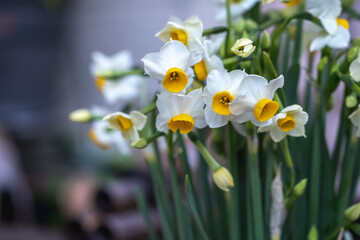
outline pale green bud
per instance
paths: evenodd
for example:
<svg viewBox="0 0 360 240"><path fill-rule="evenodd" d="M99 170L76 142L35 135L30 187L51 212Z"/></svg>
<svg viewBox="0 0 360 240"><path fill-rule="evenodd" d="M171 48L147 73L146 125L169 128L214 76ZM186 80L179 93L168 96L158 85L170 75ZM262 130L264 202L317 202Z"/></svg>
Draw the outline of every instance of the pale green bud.
<svg viewBox="0 0 360 240"><path fill-rule="evenodd" d="M267 31L264 31L263 38L262 36L261 42L261 46L263 50L268 51L270 48L271 44L271 40L270 36Z"/></svg>
<svg viewBox="0 0 360 240"><path fill-rule="evenodd" d="M349 49L346 54L346 59L349 63L356 59L358 55L359 51L359 47L355 46L353 46L350 48Z"/></svg>
<svg viewBox="0 0 360 240"><path fill-rule="evenodd" d="M298 197L302 196L302 195L304 192L306 188L307 184L307 179L304 179L302 180L297 184L296 185L294 188L294 194Z"/></svg>
<svg viewBox="0 0 360 240"><path fill-rule="evenodd" d="M139 139L131 143L130 146L136 148L140 149L144 148L148 145L148 141L146 139L142 138Z"/></svg>
<svg viewBox="0 0 360 240"><path fill-rule="evenodd" d="M352 108L356 106L358 102L357 100L357 96L353 94L351 94L347 96L346 99L345 104L346 102L346 107L348 108Z"/></svg>
<svg viewBox="0 0 360 240"><path fill-rule="evenodd" d="M91 112L87 109L82 108L84 109L79 109L74 111L69 114L69 118L70 120L75 122L86 123L91 121L92 116Z"/></svg>
<svg viewBox="0 0 360 240"><path fill-rule="evenodd" d="M307 239L310 240L317 240L319 239L318 232L315 225L313 225L310 230L308 234L308 235Z"/></svg>
<svg viewBox="0 0 360 240"><path fill-rule="evenodd" d="M234 185L233 177L232 176L230 172L224 167L221 167L219 168L213 172L213 179L215 183L218 187L224 191L229 191L229 187L233 187Z"/></svg>
<svg viewBox="0 0 360 240"><path fill-rule="evenodd" d="M245 22L245 24L247 31L251 32L258 29L258 25L257 22L253 21L255 20L250 19L246 19Z"/></svg>
<svg viewBox="0 0 360 240"><path fill-rule="evenodd" d="M346 209L344 218L345 222L345 226L346 226L351 223L357 220L360 216L360 203L356 203L358 204L355 204Z"/></svg>
<svg viewBox="0 0 360 240"><path fill-rule="evenodd" d="M242 18L238 20L234 26L235 31L240 32L238 33L242 33L245 29L246 25L245 27L246 22L245 24L245 20L246 19Z"/></svg>

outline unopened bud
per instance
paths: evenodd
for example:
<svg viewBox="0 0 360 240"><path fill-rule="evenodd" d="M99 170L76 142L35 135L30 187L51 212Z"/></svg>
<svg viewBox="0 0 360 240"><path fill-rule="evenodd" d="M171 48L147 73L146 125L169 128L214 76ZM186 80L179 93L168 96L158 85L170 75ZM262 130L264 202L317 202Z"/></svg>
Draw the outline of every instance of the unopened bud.
<svg viewBox="0 0 360 240"><path fill-rule="evenodd" d="M310 230L308 234L308 235L307 239L310 240L318 240L319 236L318 237L318 232L315 225L313 225Z"/></svg>
<svg viewBox="0 0 360 240"><path fill-rule="evenodd" d="M360 217L360 203L356 203L358 204L355 204L346 209L345 214L345 223L344 225L346 226L355 221Z"/></svg>
<svg viewBox="0 0 360 240"><path fill-rule="evenodd" d="M79 109L74 111L69 114L69 118L71 121L85 123L90 121L92 117L92 116L91 112L87 109Z"/></svg>
<svg viewBox="0 0 360 240"><path fill-rule="evenodd" d="M351 94L346 97L346 101L345 101L347 109L348 108L352 108L356 106L358 102L357 101L357 96L356 94L354 95L353 93Z"/></svg>
<svg viewBox="0 0 360 240"><path fill-rule="evenodd" d="M350 48L349 49L346 54L346 59L349 63L356 59L358 55L359 51L359 47L355 46L353 46Z"/></svg>
<svg viewBox="0 0 360 240"><path fill-rule="evenodd" d="M229 191L229 187L233 187L234 185L233 177L232 176L230 172L224 167L220 167L220 168L214 171L213 174L213 179L215 183L218 187L224 191Z"/></svg>
<svg viewBox="0 0 360 240"><path fill-rule="evenodd" d="M130 146L136 148L141 149L145 148L148 144L148 141L146 139L142 138L139 139L131 143Z"/></svg>
<svg viewBox="0 0 360 240"><path fill-rule="evenodd" d="M245 20L244 18L240 18L236 23L234 26L235 31L240 32L238 33L242 33L245 29Z"/></svg>
<svg viewBox="0 0 360 240"><path fill-rule="evenodd" d="M304 179L302 180L297 184L296 185L294 188L294 194L298 197L302 196L302 195L304 192L306 188L307 184L307 179Z"/></svg>
<svg viewBox="0 0 360 240"><path fill-rule="evenodd" d="M237 55L242 57L245 58L252 54L254 51L256 47L252 45L254 44L253 43L250 39L246 38L242 38L237 40L231 50L233 52Z"/></svg>
<svg viewBox="0 0 360 240"><path fill-rule="evenodd" d="M270 48L271 44L271 40L270 36L267 31L264 31L263 38L262 36L261 42L261 46L264 51L268 51Z"/></svg>

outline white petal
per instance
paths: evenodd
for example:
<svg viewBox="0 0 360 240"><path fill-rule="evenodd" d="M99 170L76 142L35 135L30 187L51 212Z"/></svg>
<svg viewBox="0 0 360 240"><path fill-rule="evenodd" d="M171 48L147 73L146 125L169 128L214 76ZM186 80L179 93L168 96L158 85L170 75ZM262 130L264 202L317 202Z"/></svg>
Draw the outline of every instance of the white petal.
<svg viewBox="0 0 360 240"><path fill-rule="evenodd" d="M238 96L229 104L230 112L235 115L240 115L244 114L249 113L253 114L254 109L257 102L257 101L254 100L253 97L248 94L240 95ZM247 121L250 120L249 118Z"/></svg>
<svg viewBox="0 0 360 240"><path fill-rule="evenodd" d="M356 110L351 114L350 114L349 118L353 124L354 125L358 127L360 126L360 108L359 106L357 110Z"/></svg>
<svg viewBox="0 0 360 240"><path fill-rule="evenodd" d="M338 26L336 18L335 17L333 18L326 18L320 19L322 24L327 32L330 34L335 34L338 28Z"/></svg>
<svg viewBox="0 0 360 240"><path fill-rule="evenodd" d="M224 66L221 60L218 56L214 55L209 59L204 59L204 61L206 65L206 70L207 68L208 73L212 71L213 70L223 70L224 68Z"/></svg>
<svg viewBox="0 0 360 240"><path fill-rule="evenodd" d="M350 65L350 69L349 67L350 72L350 76L357 82L360 82L360 61L358 57L357 59L355 59Z"/></svg>
<svg viewBox="0 0 360 240"><path fill-rule="evenodd" d="M274 142L280 142L286 135L285 131L284 133L277 125L275 127L271 129L270 134L270 135Z"/></svg>
<svg viewBox="0 0 360 240"><path fill-rule="evenodd" d="M169 118L166 117L166 115L159 114L156 119L156 129L161 132L164 132L168 130L169 129L167 124L171 117Z"/></svg>
<svg viewBox="0 0 360 240"><path fill-rule="evenodd" d="M256 119L253 113L251 116L252 117L250 121L256 126L261 127L267 126L272 124L272 119L266 120L268 121L261 122Z"/></svg>
<svg viewBox="0 0 360 240"><path fill-rule="evenodd" d="M122 131L121 133L124 139L130 143L131 143L139 139L139 134L135 128L133 127L131 128L130 129L126 131Z"/></svg>
<svg viewBox="0 0 360 240"><path fill-rule="evenodd" d="M162 57L164 66L167 70L168 69L175 67L179 68L184 70L192 65L191 62L200 58L198 61L202 60L201 59L201 56L196 56L198 55L191 56L189 51L188 50L185 45L178 41L174 40L168 42L161 48L160 53Z"/></svg>
<svg viewBox="0 0 360 240"><path fill-rule="evenodd" d="M338 49L347 48L350 42L350 34L349 30L344 28L343 26L339 26L337 31L333 36L332 34L329 43L328 41L328 46L332 48Z"/></svg>
<svg viewBox="0 0 360 240"><path fill-rule="evenodd" d="M135 129L140 130L142 130L143 129L145 125L147 120L147 116L146 116L138 111L133 111L128 115L130 115L132 123Z"/></svg>
<svg viewBox="0 0 360 240"><path fill-rule="evenodd" d="M240 87L242 83L243 80L248 76L245 71L246 70L240 71L242 70L234 70L230 72L229 73L231 80L231 86L229 90L229 91L232 95L236 96L240 94Z"/></svg>
<svg viewBox="0 0 360 240"><path fill-rule="evenodd" d="M121 130L117 122L117 117L120 116L124 117L125 118L130 119L130 116L128 114L121 112L114 112L116 113L109 114L104 117L103 120L108 122L109 123L109 127L115 130L117 130L121 131Z"/></svg>
<svg viewBox="0 0 360 240"><path fill-rule="evenodd" d="M297 125L298 124L305 125L307 123L308 119L308 114L306 112L302 111L303 112L293 113L292 112L292 117L293 117Z"/></svg>
<svg viewBox="0 0 360 240"><path fill-rule="evenodd" d="M213 70L208 74L207 81L207 85L206 87L208 91L211 95L214 95L219 92L225 91L229 91L229 90L231 87L231 80L230 76L227 72L226 70Z"/></svg>
<svg viewBox="0 0 360 240"><path fill-rule="evenodd" d="M139 86L144 79L143 77L132 75L134 76L130 76L124 77L124 78L117 81L107 81L104 87L102 92L106 101L110 104L112 104L118 101L128 102L130 100L138 96L139 92Z"/></svg>
<svg viewBox="0 0 360 240"><path fill-rule="evenodd" d="M172 19L169 19L169 20L164 28L160 31L155 34L155 36L159 38L160 40L164 42L168 42L170 39L170 32L171 32L178 29L184 29L180 19L175 19L175 17L172 17Z"/></svg>
<svg viewBox="0 0 360 240"><path fill-rule="evenodd" d="M298 137L302 136L305 137L305 128L303 124L297 123L296 124L294 129L287 132L287 134L291 136Z"/></svg>
<svg viewBox="0 0 360 240"><path fill-rule="evenodd" d="M284 79L283 75L280 75L277 79L271 80L266 88L264 95L265 95L265 98L272 99L273 99L275 93L278 88L282 88L284 84Z"/></svg>
<svg viewBox="0 0 360 240"><path fill-rule="evenodd" d="M301 112L303 110L301 106L297 104L293 104L293 105L287 107L282 110L281 112L284 113Z"/></svg>
<svg viewBox="0 0 360 240"><path fill-rule="evenodd" d="M329 35L325 35L323 34L317 37L311 42L310 47L310 52L311 52L315 51L320 50L326 46L331 39L331 38Z"/></svg>
<svg viewBox="0 0 360 240"><path fill-rule="evenodd" d="M223 126L227 124L229 119L229 116L226 116L220 115L214 112L211 106L206 106L205 111L205 117L206 121L210 128L218 128Z"/></svg>
<svg viewBox="0 0 360 240"><path fill-rule="evenodd" d="M165 64L161 54L159 53L149 53L143 57L141 61L144 63L144 69L145 73L155 80L160 81L162 81L164 78L167 71L166 67L165 69Z"/></svg>

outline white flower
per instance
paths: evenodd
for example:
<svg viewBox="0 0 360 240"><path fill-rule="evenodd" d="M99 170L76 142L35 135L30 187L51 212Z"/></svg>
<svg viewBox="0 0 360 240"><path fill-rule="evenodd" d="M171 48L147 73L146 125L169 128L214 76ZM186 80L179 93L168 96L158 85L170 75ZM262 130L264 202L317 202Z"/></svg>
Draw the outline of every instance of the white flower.
<svg viewBox="0 0 360 240"><path fill-rule="evenodd" d="M102 76L102 75L120 71L125 71L130 70L133 66L133 60L130 51L124 50L112 56L107 56L100 52L94 52L92 55L92 62L90 65L90 73L94 76L95 80L95 84L98 89L103 95L106 101L110 104L114 103L121 100L126 101L130 100L138 96L139 92L139 87L142 81L143 81L143 77L138 75L132 75L124 77L120 79L112 80L108 80Z"/></svg>
<svg viewBox="0 0 360 240"><path fill-rule="evenodd" d="M229 191L229 187L234 187L234 183L233 178L230 172L224 167L220 167L220 168L213 172L213 179L215 183L218 187L224 191Z"/></svg>
<svg viewBox="0 0 360 240"><path fill-rule="evenodd" d="M158 99L156 103L159 113L156 119L156 127L158 131L164 132L169 129L176 133L178 129L181 134L186 134L193 130L194 127L199 128L204 128L206 124L204 117L204 103L201 95L203 90L199 89L196 89L186 95L175 94L166 92L165 91L158 95Z"/></svg>
<svg viewBox="0 0 360 240"><path fill-rule="evenodd" d="M231 17L233 18L238 17L242 15L252 8L256 3L260 2L260 0L230 0L230 9ZM217 21L221 21L226 20L226 0L217 0L218 4L217 10L215 18Z"/></svg>
<svg viewBox="0 0 360 240"><path fill-rule="evenodd" d="M357 82L360 82L360 52L359 52L358 56L350 65L350 69L349 67L350 72L350 76Z"/></svg>
<svg viewBox="0 0 360 240"><path fill-rule="evenodd" d="M222 36L216 38L212 41L213 40L206 39L203 41L204 47L204 51L202 54L202 60L198 63L194 65L194 71L196 76L199 81L204 81L207 77L208 74L213 70L219 70L224 69L224 66L221 59L216 54L216 53L219 49L223 41L224 40Z"/></svg>
<svg viewBox="0 0 360 240"><path fill-rule="evenodd" d="M350 38L349 25L348 21L339 17L342 11L341 4L340 0L306 0L306 10L316 17L319 18L325 30L324 32L320 27L314 26L317 30L318 34L317 35L312 42L310 46L310 51L314 51L319 50L326 46L337 49L346 48L350 42Z"/></svg>
<svg viewBox="0 0 360 240"><path fill-rule="evenodd" d="M242 38L237 40L231 49L231 51L235 53L235 54L244 58L246 58L253 53L256 47L254 46L252 41L250 39L244 38Z"/></svg>
<svg viewBox="0 0 360 240"><path fill-rule="evenodd" d="M284 82L284 78L282 75L275 79L269 82L264 78L260 76L256 75L248 75L243 81L241 87L241 91L237 97L230 103L230 110L233 114L237 115L237 122L242 123L250 120L254 125L259 126L265 126L271 124L271 119L275 114L279 108L279 104L272 100L277 89L283 87Z"/></svg>
<svg viewBox="0 0 360 240"><path fill-rule="evenodd" d="M354 126L357 127L358 127L356 134L356 136L360 137L360 105L359 105L357 110L354 111L349 117L349 118Z"/></svg>
<svg viewBox="0 0 360 240"><path fill-rule="evenodd" d="M131 153L131 149L128 143L127 143L119 132L112 131L112 130L108 128L108 123L100 120L92 122L92 127L91 127L88 132L89 139L98 147L102 149L107 149L111 147L111 146L115 146L121 154L128 155Z"/></svg>
<svg viewBox="0 0 360 240"><path fill-rule="evenodd" d="M191 66L200 61L201 59L201 54L198 52L190 52L185 46L185 45L178 41L169 41L161 48L160 52L156 53L151 53L144 56L142 60L144 64L144 69L146 74L147 74L152 78L162 83L163 87L170 92L179 93L192 83L194 74Z"/></svg>
<svg viewBox="0 0 360 240"><path fill-rule="evenodd" d="M179 18L172 16L167 23L164 29L154 35L164 42L168 42L170 39L179 41L188 47L189 50L202 52L203 48L202 41L201 42L203 31L203 24L201 20L196 16L191 16L183 22Z"/></svg>
<svg viewBox="0 0 360 240"><path fill-rule="evenodd" d="M314 24L311 24L315 36L312 41L310 45L310 50L311 52L315 51L320 50L326 46L328 46L335 49L342 49L348 47L350 40L350 35L348 22L344 19L338 19L338 21L340 25L337 26L337 29L334 34L330 34L327 32L323 30L318 26Z"/></svg>
<svg viewBox="0 0 360 240"><path fill-rule="evenodd" d="M229 73L225 70L214 70L209 73L207 80L207 85L204 90L204 100L206 105L205 110L205 117L206 121L210 128L217 128L226 125L230 121L238 121L237 116L233 115L229 108L229 104L237 97L240 92L241 84L243 80L247 77L246 71L236 70Z"/></svg>
<svg viewBox="0 0 360 240"><path fill-rule="evenodd" d="M131 143L139 139L139 135L138 130L142 130L146 123L147 117L143 114L137 111L132 111L129 115L125 113L121 112L117 112L110 114L107 115L102 119L108 122L111 129L121 131L123 138L127 141Z"/></svg>
<svg viewBox="0 0 360 240"><path fill-rule="evenodd" d="M301 106L295 104L285 108L279 113L272 118L272 124L268 126L258 128L258 132L269 132L272 139L276 142L280 142L286 135L297 137L301 136L306 137L305 132L305 127L304 127L308 120L308 113L304 112Z"/></svg>

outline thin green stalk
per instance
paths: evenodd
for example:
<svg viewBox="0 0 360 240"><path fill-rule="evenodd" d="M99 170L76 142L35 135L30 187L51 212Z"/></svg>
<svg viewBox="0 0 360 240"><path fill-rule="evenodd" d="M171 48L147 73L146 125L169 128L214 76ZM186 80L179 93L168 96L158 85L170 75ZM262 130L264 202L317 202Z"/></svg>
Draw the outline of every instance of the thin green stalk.
<svg viewBox="0 0 360 240"><path fill-rule="evenodd" d="M187 221L184 217L184 210L186 211L183 207L177 177L174 154L173 133L170 129L168 135L168 149L169 147L168 154L169 165L170 175L170 179L175 206L178 232L180 240L185 240L192 239L192 237L191 233L186 227L186 221Z"/></svg>
<svg viewBox="0 0 360 240"><path fill-rule="evenodd" d="M215 27L203 30L203 36L207 36L210 35L224 32L228 31L228 28L224 26L219 26L221 27Z"/></svg>
<svg viewBox="0 0 360 240"><path fill-rule="evenodd" d="M235 131L232 126L230 122L228 125L229 148L228 153L228 157L230 161L230 170L234 180L235 187L230 189L230 208L229 206L230 212L230 235L232 240L236 240L240 239L240 224L241 226L240 219L239 200L240 190L238 184L238 172L236 160L235 137L236 137L234 133Z"/></svg>
<svg viewBox="0 0 360 240"><path fill-rule="evenodd" d="M295 177L296 179L295 172L295 171L292 159L289 148L288 140L286 137L284 140L280 142L281 147L284 155L285 163L288 169L290 180L290 182L288 190L286 195L288 196L292 191L295 183Z"/></svg>
<svg viewBox="0 0 360 240"><path fill-rule="evenodd" d="M225 42L225 56L228 56L229 46L230 36L232 29L232 24L230 8L230 0L226 0L226 4L227 26L228 29Z"/></svg>
<svg viewBox="0 0 360 240"><path fill-rule="evenodd" d="M105 79L113 81L118 81L120 78L131 75L144 75L144 70L141 68L136 68L134 69L122 71L108 71L98 74L97 77L107 78Z"/></svg>
<svg viewBox="0 0 360 240"><path fill-rule="evenodd" d="M256 135L251 136L253 137L249 136L247 138L248 153L247 160L249 168L250 180L250 186L248 185L250 189L251 196L252 210L252 220L253 220L252 224L254 229L254 240L263 240L264 238L263 216L261 191L259 171L258 158L257 154L258 150L258 145Z"/></svg>
<svg viewBox="0 0 360 240"><path fill-rule="evenodd" d="M339 72L338 75L341 80L351 89L357 94L360 96L360 87L348 76Z"/></svg>
<svg viewBox="0 0 360 240"><path fill-rule="evenodd" d="M155 230L152 224L151 225L151 220L149 215L148 208L143 192L139 189L136 189L136 201L139 209L142 214L145 221L146 226L151 240L158 240L158 239L156 235Z"/></svg>
<svg viewBox="0 0 360 240"><path fill-rule="evenodd" d="M156 108L156 102L151 103L149 106L147 106L145 107L138 111L144 114L147 114L155 110Z"/></svg>

